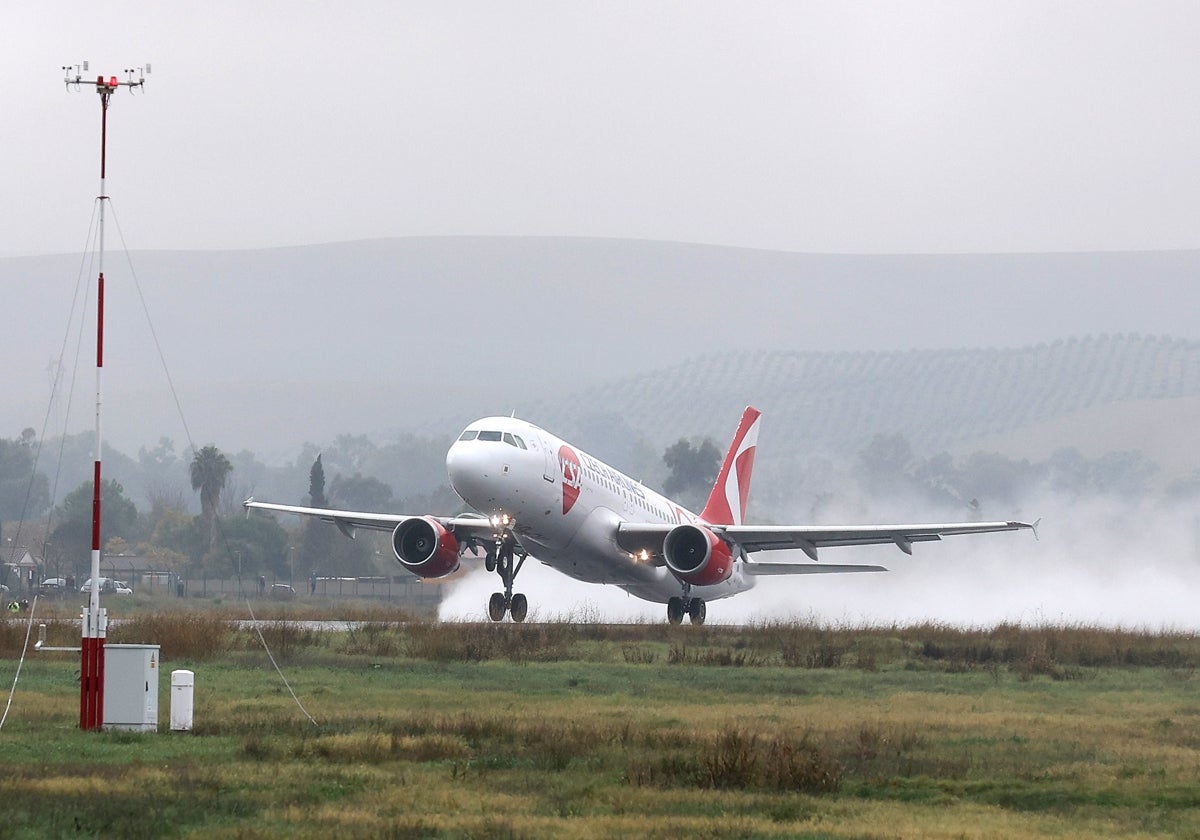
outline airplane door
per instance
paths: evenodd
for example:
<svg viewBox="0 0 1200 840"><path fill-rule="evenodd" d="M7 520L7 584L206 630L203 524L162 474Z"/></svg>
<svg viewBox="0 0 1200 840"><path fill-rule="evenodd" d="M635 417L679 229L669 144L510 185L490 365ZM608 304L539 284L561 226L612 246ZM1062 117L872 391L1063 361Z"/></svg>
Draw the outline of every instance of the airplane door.
<svg viewBox="0 0 1200 840"><path fill-rule="evenodd" d="M548 444L546 438L539 434L537 437L544 456L544 464L543 479L550 483L554 483L558 474L557 457Z"/></svg>

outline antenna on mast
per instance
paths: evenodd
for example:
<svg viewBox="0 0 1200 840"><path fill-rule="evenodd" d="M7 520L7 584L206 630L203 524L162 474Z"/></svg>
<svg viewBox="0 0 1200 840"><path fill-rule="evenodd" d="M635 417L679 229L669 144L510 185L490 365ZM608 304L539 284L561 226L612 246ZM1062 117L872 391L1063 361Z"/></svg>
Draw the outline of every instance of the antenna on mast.
<svg viewBox="0 0 1200 840"><path fill-rule="evenodd" d="M82 634L80 684L80 730L99 730L104 722L104 674L107 613L100 605L101 501L101 459L102 445L101 422L104 316L104 209L108 196L106 192L106 158L107 114L110 96L123 85L132 91L144 86L144 76L151 71L148 63L143 67L125 70L126 81L119 80L117 76L97 76L95 81L96 91L100 95L102 115L98 228L97 331L95 454L93 477L93 507L90 590L89 605L81 614ZM83 84L83 74L88 72L88 61L79 64L63 66L65 83L68 90L80 90Z"/></svg>

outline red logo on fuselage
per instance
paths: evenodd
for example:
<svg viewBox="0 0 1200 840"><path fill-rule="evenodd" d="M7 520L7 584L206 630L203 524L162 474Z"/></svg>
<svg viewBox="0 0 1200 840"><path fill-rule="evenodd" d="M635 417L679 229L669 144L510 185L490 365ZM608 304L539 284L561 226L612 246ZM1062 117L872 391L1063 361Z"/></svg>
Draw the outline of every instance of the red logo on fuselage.
<svg viewBox="0 0 1200 840"><path fill-rule="evenodd" d="M559 452L559 463L562 476L563 514L567 514L575 504L579 496L582 483L582 470L578 456L569 446L561 445Z"/></svg>

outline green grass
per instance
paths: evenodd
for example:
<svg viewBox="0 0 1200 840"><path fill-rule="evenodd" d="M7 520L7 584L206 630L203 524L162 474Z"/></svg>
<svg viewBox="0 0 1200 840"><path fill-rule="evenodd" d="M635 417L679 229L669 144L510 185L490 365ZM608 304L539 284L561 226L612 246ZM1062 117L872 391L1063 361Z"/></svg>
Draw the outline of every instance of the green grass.
<svg viewBox="0 0 1200 840"><path fill-rule="evenodd" d="M352 633L314 633L274 615L267 642L287 648L285 674L317 725L298 709L251 633L158 615L128 626L164 639L159 734L79 733L77 664L69 654L29 654L0 742L0 837L432 837L436 838L595 837L1168 837L1200 834L1200 706L1193 661L1200 646L1191 636L1119 634L1075 628L818 628L803 626L708 628L403 624L389 618ZM168 733L169 671L178 666L196 671L194 733ZM0 682L10 685L16 654L0 659Z"/></svg>

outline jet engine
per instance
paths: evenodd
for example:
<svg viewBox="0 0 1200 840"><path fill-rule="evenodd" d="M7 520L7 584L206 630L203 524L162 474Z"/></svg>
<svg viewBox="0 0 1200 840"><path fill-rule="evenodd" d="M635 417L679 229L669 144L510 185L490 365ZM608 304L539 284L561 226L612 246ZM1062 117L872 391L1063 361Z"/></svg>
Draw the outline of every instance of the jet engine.
<svg viewBox="0 0 1200 840"><path fill-rule="evenodd" d="M413 517L398 524L392 533L392 547L399 562L409 571L423 578L440 578L455 572L459 565L459 544L453 534L432 517Z"/></svg>
<svg viewBox="0 0 1200 840"><path fill-rule="evenodd" d="M717 584L729 578L733 568L733 558L729 546L711 530L696 525L684 524L676 527L669 531L664 541L663 551L666 565L675 576L686 583L701 586Z"/></svg>

